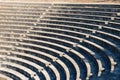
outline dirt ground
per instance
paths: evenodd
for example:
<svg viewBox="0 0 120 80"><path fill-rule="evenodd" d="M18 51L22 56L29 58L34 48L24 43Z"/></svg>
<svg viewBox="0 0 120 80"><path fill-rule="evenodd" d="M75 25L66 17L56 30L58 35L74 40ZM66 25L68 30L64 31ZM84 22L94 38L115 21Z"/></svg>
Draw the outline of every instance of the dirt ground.
<svg viewBox="0 0 120 80"><path fill-rule="evenodd" d="M16 1L14 2L18 1L22 2L20 1L29 2L62 2L75 3L99 3L97 2L102 3L116 3L120 2L120 0L0 0L1 1Z"/></svg>

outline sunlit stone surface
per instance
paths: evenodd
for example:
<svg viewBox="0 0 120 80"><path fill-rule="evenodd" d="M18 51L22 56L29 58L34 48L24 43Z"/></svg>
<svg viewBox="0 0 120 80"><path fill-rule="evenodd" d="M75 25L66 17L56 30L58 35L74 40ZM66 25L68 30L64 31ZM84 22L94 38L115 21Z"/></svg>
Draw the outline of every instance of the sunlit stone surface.
<svg viewBox="0 0 120 80"><path fill-rule="evenodd" d="M92 4L60 3L36 3L18 2L20 3L14 2L0 2L0 80L119 80L120 78L120 4Z"/></svg>

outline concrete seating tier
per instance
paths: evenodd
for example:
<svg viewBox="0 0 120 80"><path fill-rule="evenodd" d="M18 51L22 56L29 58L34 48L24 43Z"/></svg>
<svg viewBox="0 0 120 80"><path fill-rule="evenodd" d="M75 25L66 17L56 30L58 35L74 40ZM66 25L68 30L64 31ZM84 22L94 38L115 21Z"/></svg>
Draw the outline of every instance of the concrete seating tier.
<svg viewBox="0 0 120 80"><path fill-rule="evenodd" d="M118 80L120 77L120 22L120 4L68 4L62 3L64 4L52 3L32 3L20 2L19 4L15 2L0 2L0 77L4 78L8 80L112 80Z"/></svg>

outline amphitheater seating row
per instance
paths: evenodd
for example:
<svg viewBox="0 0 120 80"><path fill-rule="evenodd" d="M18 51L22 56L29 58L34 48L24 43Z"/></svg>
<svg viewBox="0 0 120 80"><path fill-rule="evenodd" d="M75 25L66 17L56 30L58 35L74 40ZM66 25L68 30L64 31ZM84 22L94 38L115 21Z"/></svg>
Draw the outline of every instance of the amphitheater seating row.
<svg viewBox="0 0 120 80"><path fill-rule="evenodd" d="M120 5L110 4L68 4L46 3L25 3L5 2L1 2L0 5L0 77L6 78L8 80L102 80L111 79L116 80L120 78L120 39L120 11Z"/></svg>

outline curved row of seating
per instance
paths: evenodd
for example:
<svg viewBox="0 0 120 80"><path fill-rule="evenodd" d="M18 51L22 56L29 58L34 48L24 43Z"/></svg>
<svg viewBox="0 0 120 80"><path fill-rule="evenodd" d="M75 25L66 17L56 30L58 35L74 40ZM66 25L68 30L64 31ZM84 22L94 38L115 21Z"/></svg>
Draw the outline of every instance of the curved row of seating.
<svg viewBox="0 0 120 80"><path fill-rule="evenodd" d="M80 5L76 4L56 4L34 3L22 3L18 4L16 3L12 3L2 2L0 5L0 73L2 77L15 80L92 80L115 79L119 79L120 73L119 74L120 68L120 36L119 11L119 5L109 5L81 4Z"/></svg>
<svg viewBox="0 0 120 80"><path fill-rule="evenodd" d="M2 74L0 74L0 77L3 78L3 77L8 80L13 80L13 79L9 77Z"/></svg>

